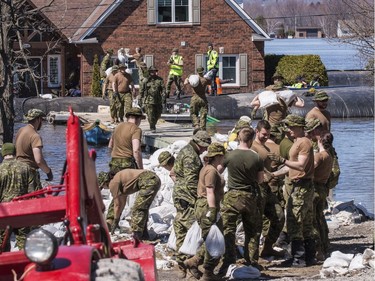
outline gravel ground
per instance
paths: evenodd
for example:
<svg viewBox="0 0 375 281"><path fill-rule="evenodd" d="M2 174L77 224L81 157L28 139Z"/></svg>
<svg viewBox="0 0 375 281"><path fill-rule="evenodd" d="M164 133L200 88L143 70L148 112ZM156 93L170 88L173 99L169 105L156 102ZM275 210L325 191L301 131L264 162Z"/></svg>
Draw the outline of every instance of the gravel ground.
<svg viewBox="0 0 375 281"><path fill-rule="evenodd" d="M330 229L330 233L331 251L339 251L346 254L354 254L363 253L365 249L369 248L374 249L374 221L368 221L358 224L343 225L334 229ZM270 262L266 260L260 260L260 262L265 268L259 280L309 280L324 279L320 277L321 265L304 268L281 268L275 267L275 262ZM350 280L361 281L374 280L374 268L367 268L358 272L350 272L350 274L333 278L326 278L323 280L332 280L339 281ZM178 280L177 275L177 268L176 266L169 270L158 270L159 281L174 281ZM196 280L191 278L188 280Z"/></svg>

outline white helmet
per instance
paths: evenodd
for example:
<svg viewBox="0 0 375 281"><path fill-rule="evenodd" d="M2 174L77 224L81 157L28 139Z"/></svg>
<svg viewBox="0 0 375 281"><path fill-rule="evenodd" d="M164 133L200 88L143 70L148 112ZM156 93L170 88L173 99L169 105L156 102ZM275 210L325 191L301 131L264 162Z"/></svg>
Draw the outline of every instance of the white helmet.
<svg viewBox="0 0 375 281"><path fill-rule="evenodd" d="M198 86L199 82L199 75L190 75L188 81L189 79L189 84L193 87L194 87Z"/></svg>

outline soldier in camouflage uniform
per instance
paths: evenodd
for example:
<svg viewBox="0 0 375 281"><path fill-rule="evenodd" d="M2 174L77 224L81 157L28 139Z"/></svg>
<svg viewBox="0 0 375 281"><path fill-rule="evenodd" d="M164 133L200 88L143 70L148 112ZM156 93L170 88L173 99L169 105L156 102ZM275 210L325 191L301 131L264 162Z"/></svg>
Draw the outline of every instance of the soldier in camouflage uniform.
<svg viewBox="0 0 375 281"><path fill-rule="evenodd" d="M110 113L112 121L112 123L118 123L119 121L118 110L118 106L116 106L116 99L118 99L118 96L114 96L113 85L114 80L114 76L117 72L119 68L118 67L117 65L114 65L111 70L111 74L106 77L103 84L102 94L103 100L107 95L110 101Z"/></svg>
<svg viewBox="0 0 375 281"><path fill-rule="evenodd" d="M103 81L106 76L106 72L105 72L111 65L111 57L113 54L113 49L109 49L106 51L106 55L104 56L102 61L100 65L100 74L102 81Z"/></svg>
<svg viewBox="0 0 375 281"><path fill-rule="evenodd" d="M114 203L114 223L111 232L113 234L118 224L128 196L136 192L139 192L132 207L132 213L131 226L133 234L133 237L136 243L144 239L148 240L147 227L147 219L148 221L149 208L155 197L155 196L160 188L161 184L159 177L152 171L137 169L126 169L117 173L109 183L109 188L113 197ZM112 178L109 177L108 180Z"/></svg>
<svg viewBox="0 0 375 281"><path fill-rule="evenodd" d="M4 160L0 165L0 202L10 202L13 198L35 191L36 186L33 175L29 166L26 164L15 159L15 152L16 152L14 144L10 143L3 143L1 150L1 154ZM19 249L23 249L25 240L27 233L31 231L31 227L26 227L17 229L13 230L17 234L16 239L16 245ZM0 246L2 245L5 234L5 230L0 230ZM5 248L1 251L10 251L10 242L9 240L5 244ZM10 237L10 232L7 236Z"/></svg>
<svg viewBox="0 0 375 281"><path fill-rule="evenodd" d="M262 226L262 222L259 184L263 182L263 162L257 153L250 149L255 133L252 128L244 128L240 130L238 135L239 145L237 149L229 152L225 155L223 166L228 168L228 191L224 196L221 212L224 226L225 249L226 249L224 256L223 263L219 271L219 275L225 275L230 264L236 263L236 249L235 237L238 220L242 220L245 234L244 253L244 264L251 265L261 269L261 267L258 263L259 253L259 243Z"/></svg>
<svg viewBox="0 0 375 281"><path fill-rule="evenodd" d="M195 215L201 229L203 239L205 240L213 224L216 224L222 232L222 219L217 220L217 215L220 211L220 203L223 198L224 192L224 186L225 182L218 170L218 167L221 167L224 158L225 150L224 145L217 143L212 143L208 148L208 152L204 157L205 166L201 170L199 175L198 190L197 189L198 197L195 206ZM198 272L198 266L203 263L204 272L201 280L207 281L215 279L214 270L221 258L213 258L205 248L205 246L202 246L194 257L184 261L184 263L190 271L195 270L191 273Z"/></svg>
<svg viewBox="0 0 375 281"><path fill-rule="evenodd" d="M40 136L37 131L41 129L43 118L46 116L44 112L38 109L30 109L25 117L28 122L28 124L18 130L15 141L16 149L16 156L17 160L27 164L31 168L31 172L33 173L35 184L36 184L35 189L41 189L40 175L38 170L40 169L47 174L47 180L52 182L53 178L53 174L51 168L47 164L43 156L42 150L43 148L43 142Z"/></svg>
<svg viewBox="0 0 375 281"><path fill-rule="evenodd" d="M206 130L206 123L208 111L208 103L206 95L206 90L207 86L211 85L211 81L203 77L204 68L198 66L197 71L199 78L199 83L196 85L192 85L193 95L190 102L190 116L192 121L193 127L197 130ZM186 77L184 84L189 84L189 79L190 75L187 79Z"/></svg>
<svg viewBox="0 0 375 281"><path fill-rule="evenodd" d="M295 140L289 152L289 160L275 154L271 153L267 156L272 160L289 167L289 177L291 181L292 191L288 199L286 210L286 223L287 229L291 242L291 251L292 257L283 264L287 266L300 267L309 266L316 263L315 256L315 247L313 221L313 205L314 189L313 185L314 167L314 155L311 140L306 137L304 132L305 120L303 117L296 115L288 115L284 123L289 129L292 137Z"/></svg>
<svg viewBox="0 0 375 281"><path fill-rule="evenodd" d="M163 104L163 102L165 99L165 88L163 79L156 74L158 70L155 66L150 66L149 70L148 68L149 76L147 82L143 83L141 89L140 87L140 92L143 106L147 115L151 131L154 132L156 131L156 124L158 120L161 116Z"/></svg>
<svg viewBox="0 0 375 281"><path fill-rule="evenodd" d="M174 166L174 171L176 175L176 180L173 195L174 205L177 211L173 226L176 234L176 246L177 250L181 247L187 232L195 220L194 213L194 208L197 197L197 188L200 170L203 166L201 161L199 155L204 152L211 143L211 138L206 131L198 131L192 138L192 140L186 146L182 148L176 158ZM186 278L186 267L183 262L188 257L185 255L178 252L176 260L180 268L179 278Z"/></svg>

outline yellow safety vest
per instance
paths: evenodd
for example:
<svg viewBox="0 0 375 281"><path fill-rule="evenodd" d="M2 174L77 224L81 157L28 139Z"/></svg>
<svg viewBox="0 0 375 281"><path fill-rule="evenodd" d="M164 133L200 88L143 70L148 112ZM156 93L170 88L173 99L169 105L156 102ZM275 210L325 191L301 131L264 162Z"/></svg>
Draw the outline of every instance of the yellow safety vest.
<svg viewBox="0 0 375 281"><path fill-rule="evenodd" d="M218 55L217 51L213 50L207 52L208 59L207 64L207 69L208 71L214 68L219 68L219 64Z"/></svg>
<svg viewBox="0 0 375 281"><path fill-rule="evenodd" d="M174 64L170 65L170 70L169 74L173 75L182 76L183 72L183 67L182 65L178 65L183 59L183 57L179 55L176 55L171 57L173 61Z"/></svg>

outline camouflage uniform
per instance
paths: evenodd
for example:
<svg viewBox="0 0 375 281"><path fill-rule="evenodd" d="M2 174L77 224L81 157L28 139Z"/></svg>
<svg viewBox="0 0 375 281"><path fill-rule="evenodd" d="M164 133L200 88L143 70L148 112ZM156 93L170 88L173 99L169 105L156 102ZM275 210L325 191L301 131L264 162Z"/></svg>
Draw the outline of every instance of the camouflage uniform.
<svg viewBox="0 0 375 281"><path fill-rule="evenodd" d="M114 50L110 49L108 50L107 50L106 54L103 59L100 65L100 75L103 80L106 76L106 72L105 72L111 65L111 57L113 53L113 51Z"/></svg>
<svg viewBox="0 0 375 281"><path fill-rule="evenodd" d="M0 166L0 202L10 202L13 198L35 191L39 188L35 181L34 174L29 166L15 159L5 159ZM16 245L19 249L23 249L25 239L27 234L31 231L32 227L26 227L13 230L17 233L16 240ZM0 230L0 246L2 243L4 232L3 230ZM6 243L5 251L10 251L10 241L9 243Z"/></svg>
<svg viewBox="0 0 375 281"><path fill-rule="evenodd" d="M190 102L190 115L194 128L198 128L202 130L206 130L206 125L208 110L208 102L206 96L206 89L209 84L210 86L210 81L201 76L203 73L203 68L197 68L197 72L199 75L199 84L194 87L192 86L193 91L193 95Z"/></svg>
<svg viewBox="0 0 375 281"><path fill-rule="evenodd" d="M112 86L115 73L116 72L118 71L118 65L117 67L116 65L112 67L112 73L104 79L103 88L103 99L107 94L110 102L110 115L112 119L112 121L117 122L119 121L118 113L118 109L116 106L116 100L118 97L114 95L113 86Z"/></svg>
<svg viewBox="0 0 375 281"><path fill-rule="evenodd" d="M157 68L151 66L149 69L149 73L152 73L147 80L147 82L143 83L140 89L141 96L143 105L147 114L150 127L151 130L155 130L157 121L161 117L163 101L165 97L165 91L164 82L162 78L156 75Z"/></svg>
<svg viewBox="0 0 375 281"><path fill-rule="evenodd" d="M174 171L176 175L176 180L173 195L173 199L176 210L176 216L173 224L176 236L176 248L179 249L182 245L187 232L195 220L194 211L194 207L197 197L197 188L200 170L203 166L199 156L200 152L198 146L207 147L211 142L210 136L204 131L198 131L193 137L189 144L182 148L176 158L174 166ZM184 269L183 261L188 257L183 254L178 254L176 259L179 265Z"/></svg>

